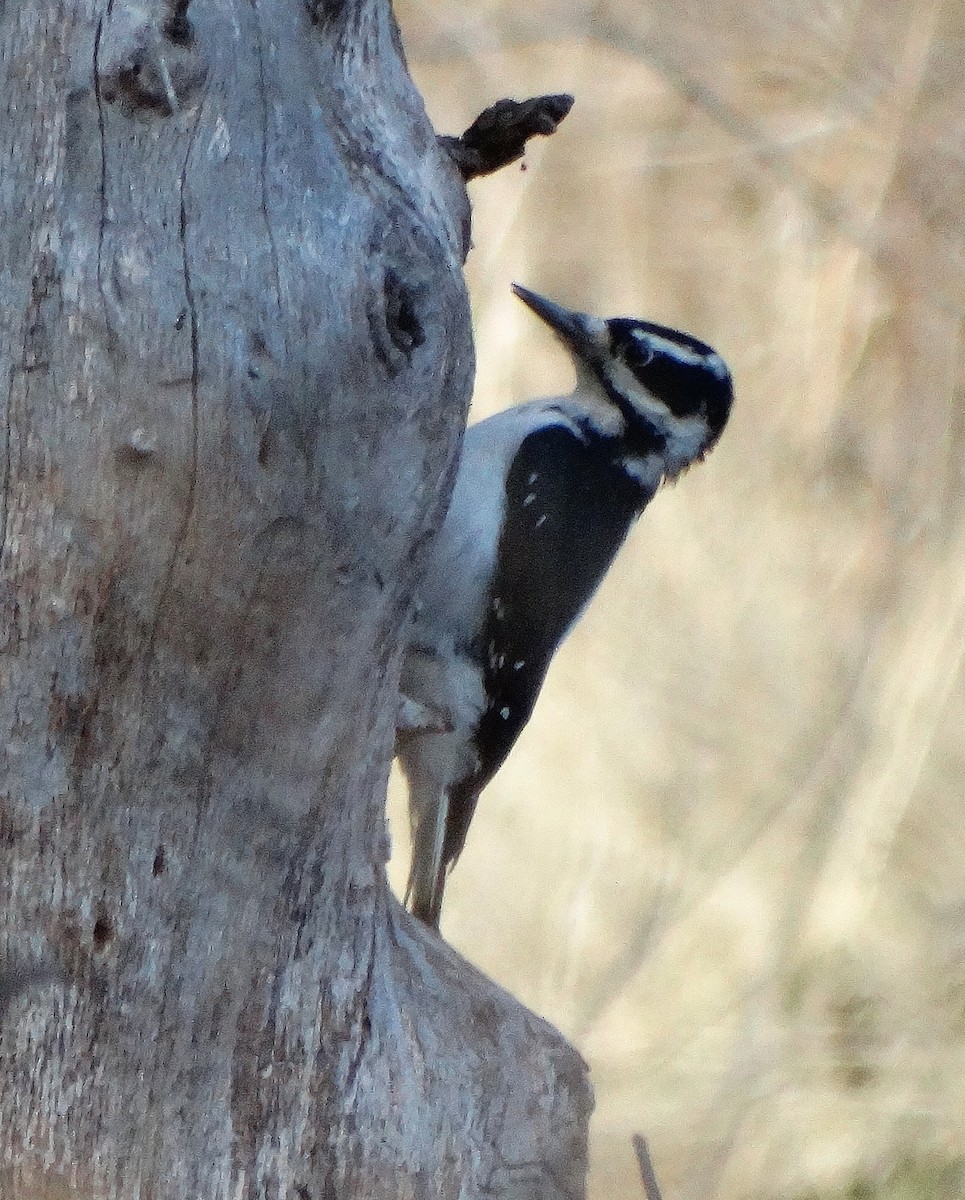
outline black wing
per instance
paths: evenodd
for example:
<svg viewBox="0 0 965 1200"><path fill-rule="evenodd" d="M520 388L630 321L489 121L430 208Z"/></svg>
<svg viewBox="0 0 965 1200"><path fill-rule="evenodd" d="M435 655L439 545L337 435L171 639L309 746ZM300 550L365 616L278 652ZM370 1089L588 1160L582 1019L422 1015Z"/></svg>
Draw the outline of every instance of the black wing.
<svg viewBox="0 0 965 1200"><path fill-rule="evenodd" d="M584 436L563 425L535 430L522 441L507 480L506 510L497 561L500 569L493 582L479 655L483 665L488 704L475 739L481 768L452 793L443 860L450 862L460 853L479 792L499 769L531 714L554 652L598 586L624 540L633 521L654 493L623 469L617 439L605 438L590 430Z"/></svg>

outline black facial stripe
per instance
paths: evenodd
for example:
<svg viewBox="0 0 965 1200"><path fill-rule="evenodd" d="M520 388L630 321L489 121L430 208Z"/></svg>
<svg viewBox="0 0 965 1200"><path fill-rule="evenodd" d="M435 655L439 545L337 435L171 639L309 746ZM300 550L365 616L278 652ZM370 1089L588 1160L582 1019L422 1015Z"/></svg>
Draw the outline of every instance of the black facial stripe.
<svg viewBox="0 0 965 1200"><path fill-rule="evenodd" d="M733 398L732 383L728 373L720 374L702 359L718 357L712 347L685 333L652 323L622 318L608 320L612 352L653 396L663 403L671 414L678 418L700 415L706 418L712 441L717 439L727 421ZM646 340L639 337L640 333L656 336L699 356L695 362L687 362L658 347L647 347ZM613 388L600 378L610 397L617 403ZM626 401L619 408L626 420Z"/></svg>
<svg viewBox="0 0 965 1200"><path fill-rule="evenodd" d="M601 369L596 370L597 377L607 396L617 409L625 424L625 432L621 438L628 456L643 458L651 454L661 454L665 450L667 439L666 433L658 428L647 415L632 404L613 384Z"/></svg>
<svg viewBox="0 0 965 1200"><path fill-rule="evenodd" d="M685 417L697 415L705 411L707 384L715 377L703 365L682 363L668 355L657 352L651 361L633 373L654 397L660 400L675 417Z"/></svg>

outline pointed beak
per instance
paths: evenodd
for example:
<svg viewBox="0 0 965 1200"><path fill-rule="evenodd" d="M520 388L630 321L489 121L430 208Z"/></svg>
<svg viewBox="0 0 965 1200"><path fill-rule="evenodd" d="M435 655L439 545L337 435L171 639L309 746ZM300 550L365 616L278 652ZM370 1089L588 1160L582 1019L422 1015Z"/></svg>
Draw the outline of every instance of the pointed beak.
<svg viewBox="0 0 965 1200"><path fill-rule="evenodd" d="M582 359L591 358L606 347L606 326L604 321L586 314L567 309L515 283L511 286L513 293L520 299L545 323L552 329L571 352Z"/></svg>

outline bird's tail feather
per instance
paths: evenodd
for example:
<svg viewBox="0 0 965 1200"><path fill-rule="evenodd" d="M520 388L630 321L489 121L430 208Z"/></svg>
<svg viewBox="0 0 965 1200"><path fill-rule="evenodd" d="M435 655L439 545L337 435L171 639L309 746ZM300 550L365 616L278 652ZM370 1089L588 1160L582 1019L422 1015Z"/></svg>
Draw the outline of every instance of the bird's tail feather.
<svg viewBox="0 0 965 1200"><path fill-rule="evenodd" d="M443 861L443 850L448 814L448 795L444 790L439 793L435 804L420 807L420 817L413 831L413 847L412 860L405 895L405 901L414 915L433 928L438 929L445 883L445 865Z"/></svg>

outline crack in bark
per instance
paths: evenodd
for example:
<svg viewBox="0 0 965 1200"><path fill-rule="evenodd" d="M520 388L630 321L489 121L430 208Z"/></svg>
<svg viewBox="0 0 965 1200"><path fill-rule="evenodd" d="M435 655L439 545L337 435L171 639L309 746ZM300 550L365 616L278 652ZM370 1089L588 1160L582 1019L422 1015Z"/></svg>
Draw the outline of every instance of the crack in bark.
<svg viewBox="0 0 965 1200"><path fill-rule="evenodd" d="M105 21L110 19L114 5L114 0L108 0L107 13L98 20L95 34L93 52L93 68L94 94L97 112L100 158L100 213L99 217L96 266L97 288L103 306L105 323L109 333L114 334L103 279L103 255L107 218L107 161L105 112L101 84L100 61L101 48Z"/></svg>
<svg viewBox="0 0 965 1200"><path fill-rule="evenodd" d="M0 513L0 568L5 564L7 552L11 480L12 474L11 459L13 394L15 374L15 369L12 365L9 371L4 421L4 463L2 509Z"/></svg>
<svg viewBox="0 0 965 1200"><path fill-rule="evenodd" d="M262 27L260 17L259 0L250 0L258 29L255 47L259 76L259 93L261 116L260 176L261 190L261 207L268 241L278 310L282 309L279 260L276 240L268 202L267 180L268 172L268 102L263 43ZM287 325L283 323L282 327L285 332L285 349L288 350Z"/></svg>
<svg viewBox="0 0 965 1200"><path fill-rule="evenodd" d="M371 1028L371 1018L369 1012L370 999L373 987L379 929L374 919L368 946L368 959L363 983L357 995L357 1003L359 1007L359 1044L352 1053L346 1073L344 1095L348 1112L354 1108L357 1079L368 1045Z"/></svg>
<svg viewBox="0 0 965 1200"><path fill-rule="evenodd" d="M187 499L183 516L175 536L170 557L158 599L149 637L144 669L145 687L155 653L156 641L161 621L172 587L174 573L186 541L189 527L194 514L198 477L199 441L199 339L197 305L193 285L187 239L187 214L185 198L189 160L199 131L203 106L199 104L189 139L179 180L180 236L186 308L188 313L191 359L191 445Z"/></svg>

